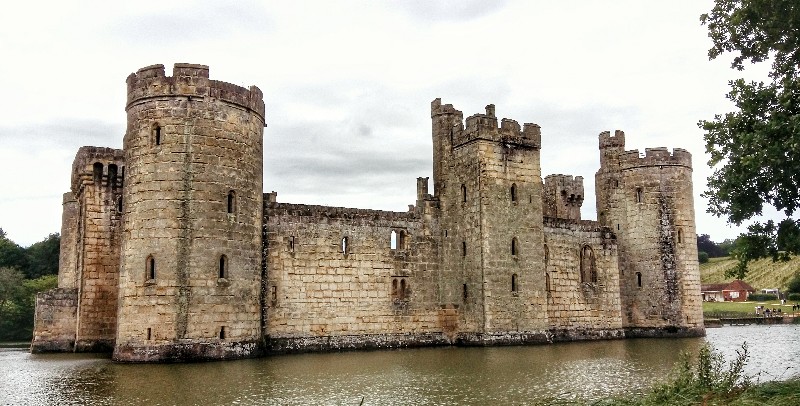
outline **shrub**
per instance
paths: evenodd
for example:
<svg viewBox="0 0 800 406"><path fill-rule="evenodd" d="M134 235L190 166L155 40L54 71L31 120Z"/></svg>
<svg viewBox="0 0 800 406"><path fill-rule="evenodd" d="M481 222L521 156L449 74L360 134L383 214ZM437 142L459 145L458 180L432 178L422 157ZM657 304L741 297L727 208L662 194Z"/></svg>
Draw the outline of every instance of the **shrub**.
<svg viewBox="0 0 800 406"><path fill-rule="evenodd" d="M751 294L748 296L748 300L755 301L766 301L777 300L777 296L772 294Z"/></svg>
<svg viewBox="0 0 800 406"><path fill-rule="evenodd" d="M709 260L709 254L703 251L699 251L698 254L698 259L700 264L707 263Z"/></svg>
<svg viewBox="0 0 800 406"><path fill-rule="evenodd" d="M792 301L800 301L800 293L791 293L788 295L788 299Z"/></svg>
<svg viewBox="0 0 800 406"><path fill-rule="evenodd" d="M800 272L798 272L794 274L794 275L789 281L787 285L787 291L790 293L800 293Z"/></svg>

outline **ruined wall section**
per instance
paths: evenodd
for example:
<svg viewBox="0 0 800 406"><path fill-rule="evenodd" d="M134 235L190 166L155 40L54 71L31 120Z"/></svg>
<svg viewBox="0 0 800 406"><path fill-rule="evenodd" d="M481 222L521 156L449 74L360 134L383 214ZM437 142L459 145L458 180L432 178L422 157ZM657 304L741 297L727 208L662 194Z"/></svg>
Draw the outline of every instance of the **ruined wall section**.
<svg viewBox="0 0 800 406"><path fill-rule="evenodd" d="M550 328L553 340L560 341L623 337L617 246L614 234L607 228L594 221L576 221L545 217L544 222L544 231L546 250L547 311Z"/></svg>
<svg viewBox="0 0 800 406"><path fill-rule="evenodd" d="M33 338L31 346L31 353L60 352L72 352L75 348L78 302L78 288L57 288L44 292L39 292L36 297Z"/></svg>
<svg viewBox="0 0 800 406"><path fill-rule="evenodd" d="M428 203L413 208L408 212L396 212L278 203L273 192L265 198L265 226L267 238L267 278L265 287L267 312L267 342L271 352L287 352L323 349L378 348L402 346L428 345L447 342L438 304L436 236L438 232L421 220L435 206L427 194Z"/></svg>
<svg viewBox="0 0 800 406"><path fill-rule="evenodd" d="M617 233L620 253L620 288L623 301L623 322L629 336L704 335L702 316L693 204L691 155L687 151L677 148L671 153L665 148L648 148L643 156L636 150L620 152L624 147L624 138L610 137L607 132L600 135L601 168L597 175L597 185L606 185L598 194L598 213L605 213L605 223ZM602 156L611 156L613 165L604 165Z"/></svg>
<svg viewBox="0 0 800 406"><path fill-rule="evenodd" d="M125 189L124 244L120 287L119 328L114 358L123 361L149 361L238 358L256 355L260 352L261 328L260 303L263 154L264 105L262 92L253 85L249 89L209 79L208 66L175 63L172 76L165 76L163 64L143 68L128 77L127 130L124 141L128 169Z"/></svg>

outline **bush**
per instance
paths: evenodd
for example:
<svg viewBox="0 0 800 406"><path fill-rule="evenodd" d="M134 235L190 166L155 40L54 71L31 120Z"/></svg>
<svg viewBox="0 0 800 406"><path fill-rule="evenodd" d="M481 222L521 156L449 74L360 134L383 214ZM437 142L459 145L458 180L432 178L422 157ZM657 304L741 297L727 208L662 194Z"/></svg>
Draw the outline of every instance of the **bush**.
<svg viewBox="0 0 800 406"><path fill-rule="evenodd" d="M699 251L698 254L698 259L700 264L707 263L709 260L709 254L703 251Z"/></svg>
<svg viewBox="0 0 800 406"><path fill-rule="evenodd" d="M748 296L748 300L755 301L766 301L777 300L777 296L776 295L768 294L751 294Z"/></svg>
<svg viewBox="0 0 800 406"><path fill-rule="evenodd" d="M788 294L788 300L795 301L800 301L800 293L792 293Z"/></svg>

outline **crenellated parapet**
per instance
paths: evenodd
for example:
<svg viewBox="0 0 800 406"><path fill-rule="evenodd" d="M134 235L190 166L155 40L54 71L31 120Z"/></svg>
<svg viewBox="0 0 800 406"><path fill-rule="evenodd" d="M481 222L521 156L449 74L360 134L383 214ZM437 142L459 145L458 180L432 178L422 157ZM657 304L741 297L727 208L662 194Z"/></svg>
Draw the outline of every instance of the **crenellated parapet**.
<svg viewBox="0 0 800 406"><path fill-rule="evenodd" d="M691 154L683 148L674 148L672 153L665 147L647 148L643 157L638 150L631 150L621 153L619 158L620 162L620 169L623 170L633 169L641 167L674 166L680 166L692 169L692 163Z"/></svg>
<svg viewBox="0 0 800 406"><path fill-rule="evenodd" d="M521 126L518 122L512 119L504 118L499 121L495 114L495 106L491 104L487 105L485 114L474 114L463 121L463 113L455 108L450 104L441 104L441 99L436 98L432 103L431 116L435 118L448 115L452 117L453 126L451 130L452 147L456 147L477 140L487 140L526 148L541 149L541 130L538 124L526 123Z"/></svg>
<svg viewBox="0 0 800 406"><path fill-rule="evenodd" d="M599 147L601 150L607 148L624 148L625 144L625 133L620 130L615 130L613 136L610 131L604 131L599 134Z"/></svg>
<svg viewBox="0 0 800 406"><path fill-rule="evenodd" d="M124 150L102 147L84 146L79 149L74 159L72 167L71 184L71 190L76 196L84 186L90 184L105 186L118 187L122 187L122 178L124 167Z"/></svg>
<svg viewBox="0 0 800 406"><path fill-rule="evenodd" d="M560 218L558 219L580 220L580 210L584 197L583 177L577 176L559 174L556 174L545 177L543 195L543 215L547 217Z"/></svg>
<svg viewBox="0 0 800 406"><path fill-rule="evenodd" d="M257 114L264 122L265 110L262 91L256 86L246 88L226 82L209 79L209 66L197 64L175 63L172 76L166 76L164 66L160 64L148 66L140 69L135 73L130 74L126 80L128 91L126 110L133 105L152 98L184 96L188 99L209 97L227 102Z"/></svg>

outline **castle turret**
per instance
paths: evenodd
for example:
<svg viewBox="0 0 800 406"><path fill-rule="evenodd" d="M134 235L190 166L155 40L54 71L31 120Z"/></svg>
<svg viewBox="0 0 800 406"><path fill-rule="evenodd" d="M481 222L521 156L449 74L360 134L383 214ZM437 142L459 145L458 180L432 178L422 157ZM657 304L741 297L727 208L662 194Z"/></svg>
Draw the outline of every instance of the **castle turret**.
<svg viewBox="0 0 800 406"><path fill-rule="evenodd" d="M676 147L671 154L666 148L648 148L643 156L636 150L624 151L624 133L617 131L614 137L607 132L600 134L601 167L596 174L597 206L599 221L617 234L619 251L620 285L623 314L623 325L628 336L703 335L703 327L693 203L691 154Z"/></svg>
<svg viewBox="0 0 800 406"><path fill-rule="evenodd" d="M172 76L165 76L163 64L145 67L127 77L128 97L126 109L128 122L124 145L127 168L124 191L124 229L120 283L119 319L114 360L135 361L238 358L256 355L260 350L261 325L260 320L261 237L263 196L262 178L264 111L263 95L257 87L246 88L209 79L209 68L203 65L175 64Z"/></svg>
<svg viewBox="0 0 800 406"><path fill-rule="evenodd" d="M436 99L432 106L434 145L434 172L435 192L440 202L441 245L439 250L442 279L441 305L459 309L458 329L464 342L483 343L502 342L515 343L545 340L546 320L545 278L543 264L542 183L540 165L541 133L537 124L520 125L514 120L496 118L494 105L488 105L484 114L475 114L461 122L462 114Z"/></svg>
<svg viewBox="0 0 800 406"><path fill-rule="evenodd" d="M577 176L555 174L557 175L549 175L545 178L543 196L543 213L545 217L574 220L581 220L581 215L580 211L584 198L583 177Z"/></svg>

